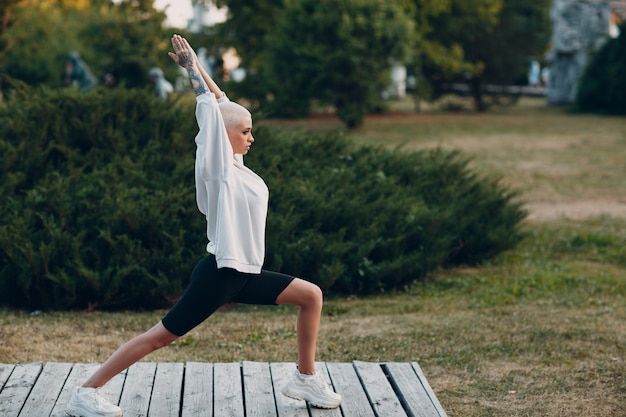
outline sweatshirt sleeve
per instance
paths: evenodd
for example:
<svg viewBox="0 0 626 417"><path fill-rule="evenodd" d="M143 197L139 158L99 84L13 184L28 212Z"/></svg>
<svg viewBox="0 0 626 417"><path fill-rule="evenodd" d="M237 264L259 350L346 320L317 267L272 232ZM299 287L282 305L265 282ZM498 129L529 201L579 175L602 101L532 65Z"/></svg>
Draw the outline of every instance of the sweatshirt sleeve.
<svg viewBox="0 0 626 417"><path fill-rule="evenodd" d="M197 96L196 115L199 131L195 139L197 147L196 163L200 174L204 180L217 180L227 178L232 167L233 161L233 152L219 108L218 102L229 101L225 94L218 101L213 93L207 93Z"/></svg>

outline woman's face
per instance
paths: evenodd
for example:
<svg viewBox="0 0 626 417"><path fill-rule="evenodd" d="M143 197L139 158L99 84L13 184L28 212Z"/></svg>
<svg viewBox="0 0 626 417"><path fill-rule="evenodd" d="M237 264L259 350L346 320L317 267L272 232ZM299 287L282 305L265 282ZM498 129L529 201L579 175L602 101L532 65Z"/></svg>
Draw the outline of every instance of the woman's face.
<svg viewBox="0 0 626 417"><path fill-rule="evenodd" d="M251 130L252 130L252 118L246 115L237 126L231 129L227 129L228 136L230 140L233 151L236 154L246 155L249 150L254 140Z"/></svg>

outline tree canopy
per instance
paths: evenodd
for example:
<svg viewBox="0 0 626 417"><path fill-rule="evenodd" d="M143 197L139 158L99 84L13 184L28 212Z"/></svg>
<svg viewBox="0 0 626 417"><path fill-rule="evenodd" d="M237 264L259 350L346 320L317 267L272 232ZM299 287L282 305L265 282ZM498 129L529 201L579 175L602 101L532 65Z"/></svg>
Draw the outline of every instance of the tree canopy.
<svg viewBox="0 0 626 417"><path fill-rule="evenodd" d="M17 0L12 5L9 20L0 34L0 53L3 58L0 62L0 72L33 85L45 84L51 86L61 86L64 62L69 52L76 51L88 64L98 79L107 74L130 88L147 84L149 67L167 62L165 52L167 45L163 25L165 14L153 8L152 0L123 0L116 4L106 0Z"/></svg>
<svg viewBox="0 0 626 417"><path fill-rule="evenodd" d="M426 32L426 46L422 48L420 66L424 79L435 92L445 83L457 79L461 79L470 83L478 111L486 108L483 98L483 88L485 83L510 84L524 74L528 66L528 58L542 56L547 48L550 32L549 10L552 0L446 0L441 3L434 13L427 14L425 19L422 15L432 9L424 6L418 10L419 18L428 22L427 28L437 28ZM451 59L443 52L447 50L452 51Z"/></svg>
<svg viewBox="0 0 626 417"><path fill-rule="evenodd" d="M360 124L366 113L381 102L381 93L390 83L390 63L394 60L405 63L413 35L413 25L397 4L376 0L295 0L286 2L285 7L272 31L268 34L263 63L273 100L269 103L274 113L283 116L304 116L309 114L312 103L333 106L341 120L350 128Z"/></svg>
<svg viewBox="0 0 626 417"><path fill-rule="evenodd" d="M358 125L366 112L383 107L381 95L390 82L390 68L393 63L405 64L414 69L418 79L418 96L435 99L445 84L455 80L471 82L478 109L485 109L482 93L484 83L510 83L525 73L529 56L542 56L548 41L550 0L301 0L215 0L216 6L228 6L228 20L200 34L188 34L196 47L204 46L215 56L229 47L235 47L247 72L244 82L225 86L234 98L244 98L253 104L264 104L264 110L275 115L296 117L308 115L317 106L332 107L348 126ZM148 84L147 69L159 65L171 78L178 71L167 59L169 29L164 27L165 15L153 7L153 0L123 0L114 3L109 0L6 0L0 7L0 73L36 85L60 86L64 59L70 51L78 51L98 78L106 76L127 87L139 87Z"/></svg>
<svg viewBox="0 0 626 417"><path fill-rule="evenodd" d="M402 10L402 16L392 13L383 13L385 32L378 31L375 23L369 23L373 29L351 34L355 39L338 41L345 24L340 17L347 9L359 7L359 2L317 2L317 7L303 2L256 0L222 0L220 4L229 6L229 19L217 29L221 40L237 47L246 65L252 70L252 78L245 88L253 93L254 99L263 101L269 95L278 98L276 107L286 109L285 115L297 116L308 112L312 101L320 101L336 105L339 112L342 105L341 91L351 91L356 100L364 100L368 86L382 90L378 82L366 83L351 90L345 85L334 89L337 96L328 101L309 92L320 77L320 71L334 71L332 85L336 86L337 74L343 74L356 85L363 76L361 59L366 62L376 59L380 61L377 77L386 78L390 58L399 59L414 68L418 77L418 94L425 97L436 98L444 84L459 79L471 83L478 110L485 109L482 92L485 83L512 83L524 73L530 56L541 56L546 49L550 31L549 16L550 0L418 0L372 1L381 8L383 3L388 10ZM412 52L396 55L393 46L386 52L378 48L377 37L390 35L394 30L397 41ZM281 97L296 90L303 95L298 105L284 106ZM352 56L340 69L334 68L328 61L344 53ZM414 22L408 30L405 22L408 17ZM359 42L370 46L359 49Z"/></svg>

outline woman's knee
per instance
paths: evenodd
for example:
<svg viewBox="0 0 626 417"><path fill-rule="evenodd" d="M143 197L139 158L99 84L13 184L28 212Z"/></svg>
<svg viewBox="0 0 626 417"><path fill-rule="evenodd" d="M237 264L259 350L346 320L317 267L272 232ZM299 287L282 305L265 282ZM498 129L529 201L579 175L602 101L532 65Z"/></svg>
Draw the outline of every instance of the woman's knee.
<svg viewBox="0 0 626 417"><path fill-rule="evenodd" d="M303 279L295 278L289 286L281 293L277 299L277 304L292 304L302 307L317 308L321 309L323 302L323 293L319 286Z"/></svg>
<svg viewBox="0 0 626 417"><path fill-rule="evenodd" d="M301 299L301 306L306 307L321 308L323 303L323 295L322 291L319 286L313 283L304 280L300 280L304 283L300 291Z"/></svg>

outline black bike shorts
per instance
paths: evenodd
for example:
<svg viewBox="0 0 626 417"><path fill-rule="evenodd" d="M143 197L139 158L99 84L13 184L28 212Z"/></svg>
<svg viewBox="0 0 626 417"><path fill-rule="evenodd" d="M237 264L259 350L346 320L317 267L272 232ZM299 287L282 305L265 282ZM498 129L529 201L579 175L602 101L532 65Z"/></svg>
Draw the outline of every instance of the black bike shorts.
<svg viewBox="0 0 626 417"><path fill-rule="evenodd" d="M258 274L243 273L231 268L217 268L215 256L211 254L198 262L192 273L190 284L181 298L162 319L162 323L168 331L178 336L182 336L205 320L223 305L230 302L247 304L270 305L276 305L277 296L293 281L294 277L285 274L263 270Z"/></svg>

